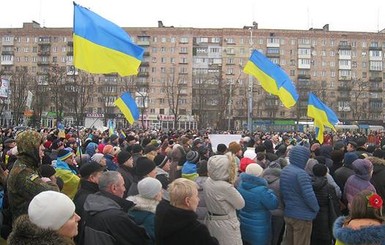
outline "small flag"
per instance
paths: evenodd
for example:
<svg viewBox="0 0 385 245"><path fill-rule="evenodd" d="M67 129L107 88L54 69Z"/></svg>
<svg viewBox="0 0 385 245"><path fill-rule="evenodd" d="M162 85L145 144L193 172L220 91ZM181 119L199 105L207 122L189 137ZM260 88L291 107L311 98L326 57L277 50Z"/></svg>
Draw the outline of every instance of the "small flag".
<svg viewBox="0 0 385 245"><path fill-rule="evenodd" d="M74 24L73 31L74 63L75 67L91 73L105 74L117 72L120 76L136 75L140 64L143 57L144 49L134 43L128 33L115 24L91 11L74 3Z"/></svg>
<svg viewBox="0 0 385 245"><path fill-rule="evenodd" d="M309 93L309 97L307 113L308 116L314 119L314 126L316 127L316 131L317 139L322 145L323 141L323 138L324 126L328 127L335 131L335 129L334 125L338 123L339 121L337 116L332 109L331 109L326 105L316 96L312 93Z"/></svg>
<svg viewBox="0 0 385 245"><path fill-rule="evenodd" d="M120 110L123 114L127 120L131 125L137 120L139 119L139 110L135 101L130 94L131 93L126 92L124 93L123 93L121 97L117 99L114 103Z"/></svg>
<svg viewBox="0 0 385 245"><path fill-rule="evenodd" d="M110 135L115 134L115 124L113 120L111 119L109 119L107 123L108 123L108 128L109 136L112 136Z"/></svg>
<svg viewBox="0 0 385 245"><path fill-rule="evenodd" d="M269 93L278 96L285 107L288 108L294 106L297 101L299 96L292 81L282 68L278 66L262 54L255 49L252 54L244 68L244 72L248 74L252 75L260 82L262 87Z"/></svg>

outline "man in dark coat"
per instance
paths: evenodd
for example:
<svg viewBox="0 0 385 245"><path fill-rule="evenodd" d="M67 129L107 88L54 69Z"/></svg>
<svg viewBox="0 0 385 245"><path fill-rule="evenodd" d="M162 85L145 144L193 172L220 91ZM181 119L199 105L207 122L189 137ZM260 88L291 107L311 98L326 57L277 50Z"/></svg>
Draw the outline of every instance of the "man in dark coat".
<svg viewBox="0 0 385 245"><path fill-rule="evenodd" d="M144 229L135 224L128 214L128 210L135 204L122 198L125 190L124 180L121 174L115 171L109 171L103 173L99 180L99 187L100 191L94 194L88 195L84 205L84 228L82 228L81 240L79 244L86 245L96 245L117 244L121 245L126 244L147 244L148 237Z"/></svg>

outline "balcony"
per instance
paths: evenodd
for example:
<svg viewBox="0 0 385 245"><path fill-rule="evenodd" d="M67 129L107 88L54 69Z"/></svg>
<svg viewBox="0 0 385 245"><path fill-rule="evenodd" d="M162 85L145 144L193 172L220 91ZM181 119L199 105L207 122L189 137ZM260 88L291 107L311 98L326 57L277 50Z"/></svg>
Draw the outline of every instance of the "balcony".
<svg viewBox="0 0 385 245"><path fill-rule="evenodd" d="M72 47L73 47L73 41L68 41L67 44L67 46Z"/></svg>
<svg viewBox="0 0 385 245"><path fill-rule="evenodd" d="M137 45L142 46L150 46L150 41L148 40L137 40L136 43Z"/></svg>
<svg viewBox="0 0 385 245"><path fill-rule="evenodd" d="M51 45L51 38L49 37L44 37L46 38L40 37L38 41L38 45Z"/></svg>
<svg viewBox="0 0 385 245"><path fill-rule="evenodd" d="M310 74L298 74L298 77L296 78L301 79L310 79L311 78Z"/></svg>
<svg viewBox="0 0 385 245"><path fill-rule="evenodd" d="M7 51L5 50L0 53L3 55L14 55L14 51Z"/></svg>
<svg viewBox="0 0 385 245"><path fill-rule="evenodd" d="M149 62L143 61L145 62L141 62L140 66L145 67L149 67Z"/></svg>
<svg viewBox="0 0 385 245"><path fill-rule="evenodd" d="M47 75L48 73L48 71L39 71L38 70L37 75Z"/></svg>
<svg viewBox="0 0 385 245"><path fill-rule="evenodd" d="M371 77L370 79L369 77L369 82L382 82L383 78L382 80L382 77Z"/></svg>
<svg viewBox="0 0 385 245"><path fill-rule="evenodd" d="M351 101L351 97L350 94L339 94L337 97L337 101Z"/></svg>
<svg viewBox="0 0 385 245"><path fill-rule="evenodd" d="M352 87L348 85L340 85L337 87L337 91L351 91L352 89Z"/></svg>
<svg viewBox="0 0 385 245"><path fill-rule="evenodd" d="M376 112L381 113L383 109L379 107L373 107L369 106L369 112L373 112L372 113Z"/></svg>
<svg viewBox="0 0 385 245"><path fill-rule="evenodd" d="M48 50L44 51L38 51L38 56L50 56L50 51Z"/></svg>
<svg viewBox="0 0 385 245"><path fill-rule="evenodd" d="M150 52L146 51L147 52L144 52L143 56L146 57L150 56Z"/></svg>
<svg viewBox="0 0 385 245"><path fill-rule="evenodd" d="M376 46L371 46L370 45L369 50L381 51L382 49L382 47L380 46L374 47Z"/></svg>
<svg viewBox="0 0 385 245"><path fill-rule="evenodd" d="M280 56L280 54L278 53L267 53L266 56L268 57L275 58L279 58Z"/></svg>
<svg viewBox="0 0 385 245"><path fill-rule="evenodd" d="M382 98L369 98L369 103L382 103Z"/></svg>
<svg viewBox="0 0 385 245"><path fill-rule="evenodd" d="M136 84L137 87L148 87L149 86L149 82L147 81L137 81Z"/></svg>
<svg viewBox="0 0 385 245"><path fill-rule="evenodd" d="M73 56L73 51L67 51L67 56Z"/></svg>
<svg viewBox="0 0 385 245"><path fill-rule="evenodd" d="M353 79L351 77L347 76L340 76L339 79L339 81L350 81Z"/></svg>
<svg viewBox="0 0 385 245"><path fill-rule="evenodd" d="M149 77L149 72L140 72L136 75L139 77Z"/></svg>
<svg viewBox="0 0 385 245"><path fill-rule="evenodd" d="M353 47L349 44L339 44L338 47L339 50L351 50L352 48Z"/></svg>
<svg viewBox="0 0 385 245"><path fill-rule="evenodd" d="M369 92L381 92L384 90L380 87L376 86L369 86Z"/></svg>
<svg viewBox="0 0 385 245"><path fill-rule="evenodd" d="M37 64L39 66L44 65L48 65L51 63L48 61L38 61Z"/></svg>

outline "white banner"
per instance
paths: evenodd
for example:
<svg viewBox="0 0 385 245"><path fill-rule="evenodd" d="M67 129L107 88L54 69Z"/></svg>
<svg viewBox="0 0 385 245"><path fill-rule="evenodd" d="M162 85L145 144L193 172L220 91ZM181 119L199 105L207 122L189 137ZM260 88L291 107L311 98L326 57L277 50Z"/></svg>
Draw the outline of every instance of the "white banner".
<svg viewBox="0 0 385 245"><path fill-rule="evenodd" d="M28 91L28 93L26 101L26 105L30 110L32 103L33 95L31 91Z"/></svg>
<svg viewBox="0 0 385 245"><path fill-rule="evenodd" d="M3 79L1 79L0 96L2 98L8 98L9 94L9 87L10 83L9 80Z"/></svg>
<svg viewBox="0 0 385 245"><path fill-rule="evenodd" d="M208 134L210 141L211 142L213 151L216 152L218 143L219 144L224 144L228 147L231 142L235 141L238 143L239 143L242 137L241 135L229 134Z"/></svg>

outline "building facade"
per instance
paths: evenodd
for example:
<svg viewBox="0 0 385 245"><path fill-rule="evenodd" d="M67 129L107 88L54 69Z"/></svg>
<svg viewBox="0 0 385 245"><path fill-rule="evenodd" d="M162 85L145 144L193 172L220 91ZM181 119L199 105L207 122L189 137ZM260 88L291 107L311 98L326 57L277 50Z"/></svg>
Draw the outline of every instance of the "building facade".
<svg viewBox="0 0 385 245"><path fill-rule="evenodd" d="M128 127L127 122L113 103L124 91L130 91L135 98L141 113L137 127L190 128L246 129L250 119L253 129L270 130L291 130L297 122L311 120L306 116L308 92L312 91L335 111L341 121L350 124L383 124L384 118L383 105L385 33L330 31L327 24L321 29L299 30L284 30L258 29L257 24L240 28L185 28L165 27L160 21L158 27L124 28L137 44L145 48L145 54L137 76L121 77L115 74L95 75L75 69L72 62L73 56L72 28L47 28L34 22L23 24L23 28L1 28L1 77L10 81L10 95L2 100L2 125L7 123L18 124L26 120L37 125L54 126L58 120L68 124L84 125L85 118L103 120L114 119L119 127ZM268 94L261 87L258 81L241 71L255 48L284 69L296 85L300 98L294 108L286 109L276 97ZM24 106L28 90L34 94L31 107Z"/></svg>

